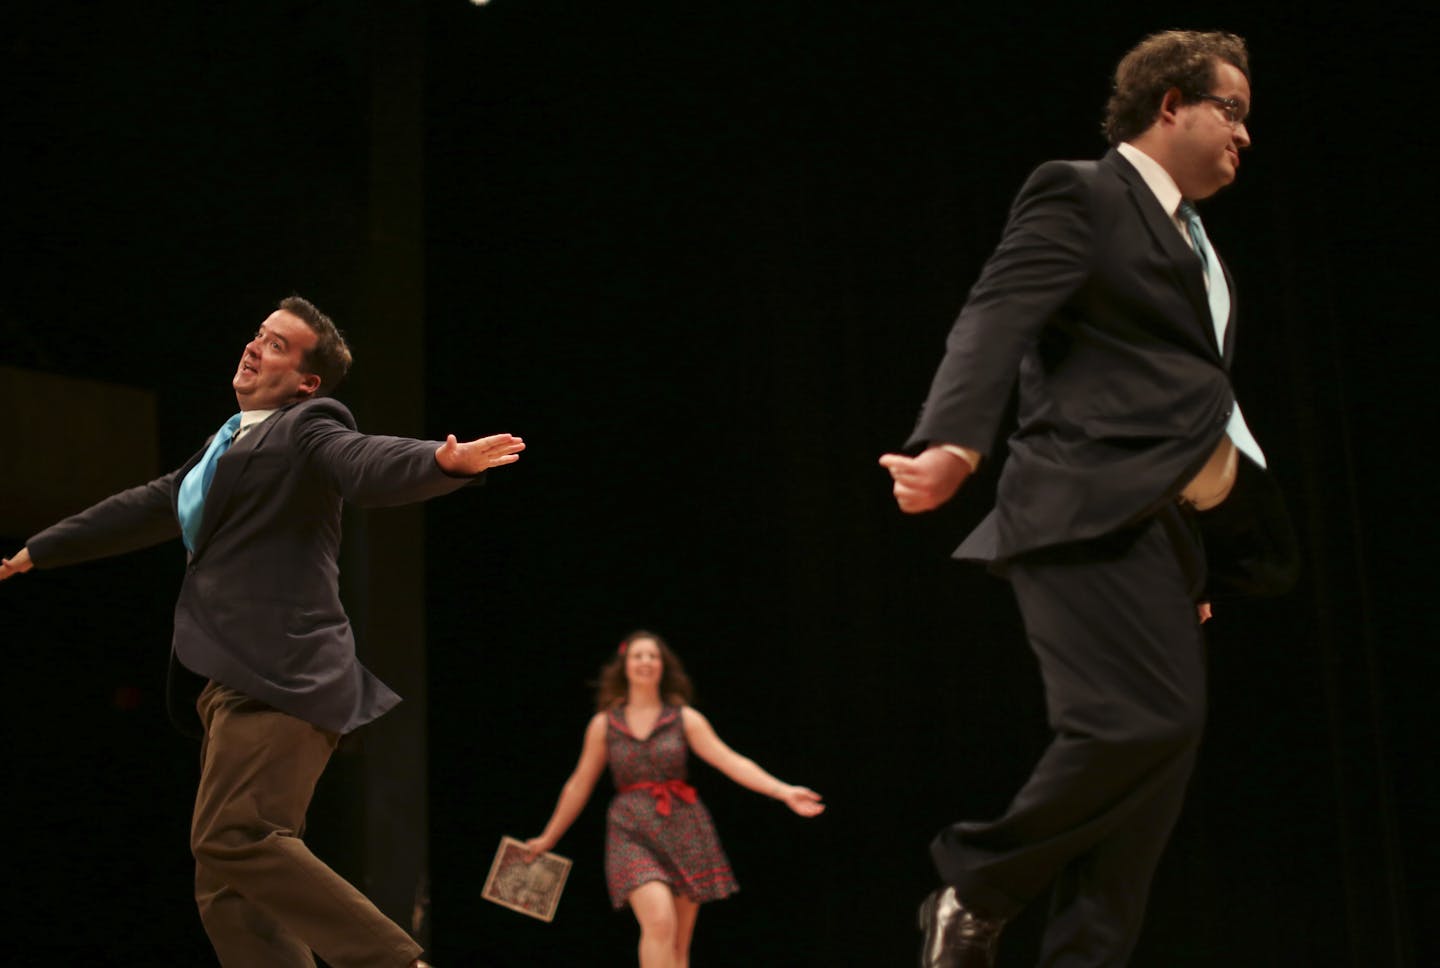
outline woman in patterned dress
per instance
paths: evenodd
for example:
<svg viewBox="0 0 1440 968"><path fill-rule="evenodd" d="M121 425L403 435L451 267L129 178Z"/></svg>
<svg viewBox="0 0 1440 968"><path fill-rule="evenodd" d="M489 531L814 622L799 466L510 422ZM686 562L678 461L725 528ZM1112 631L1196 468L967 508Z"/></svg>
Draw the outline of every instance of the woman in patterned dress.
<svg viewBox="0 0 1440 968"><path fill-rule="evenodd" d="M724 744L702 714L688 705L692 689L679 660L658 635L639 630L626 637L614 658L602 668L597 694L597 712L587 727L578 766L565 784L544 833L525 842L531 856L551 850L584 807L608 762L617 791L607 813L606 876L612 902L617 909L629 904L640 926L639 961L641 968L688 968L689 950L700 903L725 897L738 890L709 814L685 779L687 749L741 785L781 801L802 817L815 817L824 810L819 793L782 782Z"/></svg>

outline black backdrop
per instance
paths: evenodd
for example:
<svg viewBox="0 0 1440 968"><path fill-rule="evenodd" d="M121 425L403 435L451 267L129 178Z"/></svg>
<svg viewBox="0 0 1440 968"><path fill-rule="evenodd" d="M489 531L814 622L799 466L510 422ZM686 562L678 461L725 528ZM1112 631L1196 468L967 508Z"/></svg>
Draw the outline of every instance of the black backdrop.
<svg viewBox="0 0 1440 968"><path fill-rule="evenodd" d="M1045 741L1038 686L1004 586L945 557L984 508L994 468L947 510L916 520L895 513L876 456L904 440L949 326L1029 168L1049 157L1094 157L1109 68L1124 49L1153 28L1223 26L1248 36L1254 59L1254 142L1237 185L1205 208L1210 233L1238 275L1243 325L1236 380L1249 417L1289 495L1308 561L1302 585L1282 600L1226 605L1212 626L1212 717L1192 797L1158 879L1137 966L1423 965L1436 958L1431 690L1437 673L1426 561L1435 538L1425 458L1434 315L1426 255L1433 234L1432 133L1419 4L1201 4L1158 13L1149 5L780 2L730 5L432 0L423 29L426 407L429 433L521 432L531 450L483 491L436 502L426 511L433 953L439 965L633 964L632 919L607 911L600 869L604 788L560 848L577 862L556 922L545 926L482 902L479 889L497 836L538 832L577 753L594 671L629 627L658 628L685 658L719 734L781 776L822 790L831 811L808 823L700 768L697 777L745 889L701 913L696 965L892 965L914 958L913 907L933 883L924 845L942 822L1000 809ZM228 413L226 378L246 334L278 296L299 289L346 323L360 302L371 141L372 7L381 2L122 3L65 1L6 5L0 222L0 362L155 390L163 465L174 466ZM13 833L4 917L17 948L101 963L206 963L207 949L192 910L185 840L195 749L167 728L159 700L179 552L164 547L128 559L33 575L0 588ZM343 785L326 781L312 816L311 842L343 868L358 866ZM385 380L384 327L356 335L356 381ZM1004 964L1026 964L1041 911L1011 929ZM0 474L24 474L26 455L2 453ZM363 427L384 430L385 415L359 410Z"/></svg>

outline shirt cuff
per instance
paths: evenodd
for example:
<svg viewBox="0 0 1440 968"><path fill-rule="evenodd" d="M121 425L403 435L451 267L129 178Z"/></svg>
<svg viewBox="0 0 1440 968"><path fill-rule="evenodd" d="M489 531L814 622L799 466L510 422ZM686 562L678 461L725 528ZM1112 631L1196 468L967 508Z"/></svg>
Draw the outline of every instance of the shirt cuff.
<svg viewBox="0 0 1440 968"><path fill-rule="evenodd" d="M955 444L945 443L947 444L938 444L939 448L963 460L969 465L971 472L977 471L982 456L978 451Z"/></svg>

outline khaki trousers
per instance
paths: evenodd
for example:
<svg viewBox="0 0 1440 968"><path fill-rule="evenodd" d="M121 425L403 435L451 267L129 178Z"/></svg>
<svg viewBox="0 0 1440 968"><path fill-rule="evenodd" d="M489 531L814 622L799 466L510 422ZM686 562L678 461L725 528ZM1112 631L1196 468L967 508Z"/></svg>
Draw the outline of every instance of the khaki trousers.
<svg viewBox="0 0 1440 968"><path fill-rule="evenodd" d="M420 955L422 948L357 890L311 853L301 838L306 813L316 786L339 737L211 681L200 695L197 706L204 729L201 753L201 773L192 824L191 846L196 862L196 898L202 922L223 968L314 968L314 952L333 968L404 968Z"/></svg>

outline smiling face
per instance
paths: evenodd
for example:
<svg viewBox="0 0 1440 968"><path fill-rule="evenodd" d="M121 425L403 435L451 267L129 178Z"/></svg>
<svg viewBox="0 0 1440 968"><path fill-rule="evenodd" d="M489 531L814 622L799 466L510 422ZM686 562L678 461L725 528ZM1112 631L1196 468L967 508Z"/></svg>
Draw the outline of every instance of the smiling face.
<svg viewBox="0 0 1440 968"><path fill-rule="evenodd" d="M269 410L312 396L320 386L321 378L316 374L305 371L306 354L316 346L318 338L315 332L298 317L284 310L276 310L261 324L254 337L245 347L231 383L241 410Z"/></svg>
<svg viewBox="0 0 1440 968"><path fill-rule="evenodd" d="M663 662L658 644L653 638L639 637L629 641L625 655L625 676L631 686L641 685L658 688L664 672Z"/></svg>
<svg viewBox="0 0 1440 968"><path fill-rule="evenodd" d="M1231 99L1239 105L1233 112L1239 123L1232 123L1225 107L1211 99L1200 99L1174 106L1169 170L1185 197L1194 200L1207 198L1234 181L1238 173L1241 149L1249 147L1251 142L1244 119L1251 109L1251 90L1245 75L1233 64L1217 61L1214 70L1214 84L1208 94L1213 97Z"/></svg>

